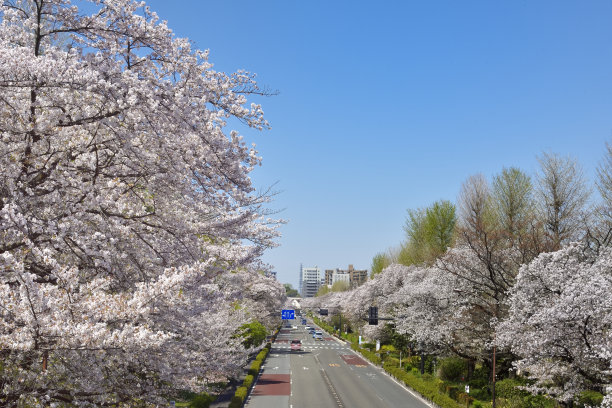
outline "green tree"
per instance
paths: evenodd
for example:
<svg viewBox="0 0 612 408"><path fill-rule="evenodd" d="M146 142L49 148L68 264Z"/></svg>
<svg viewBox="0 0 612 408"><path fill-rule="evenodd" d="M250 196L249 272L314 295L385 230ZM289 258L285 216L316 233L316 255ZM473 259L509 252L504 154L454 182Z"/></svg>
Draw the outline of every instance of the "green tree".
<svg viewBox="0 0 612 408"><path fill-rule="evenodd" d="M388 255L384 253L377 253L373 258L371 268L371 273L370 277L372 278L377 274L381 272L385 268L391 264L390 260Z"/></svg>
<svg viewBox="0 0 612 408"><path fill-rule="evenodd" d="M408 210L408 214L404 228L407 239L403 245L398 256L398 262L405 265L431 263L446 251L448 247L453 245L455 237L455 230L457 219L455 206L449 201L445 200L441 200L424 209Z"/></svg>
<svg viewBox="0 0 612 408"><path fill-rule="evenodd" d="M558 155L544 153L538 160L540 164L540 169L537 175L538 186L537 190L540 216L543 221L549 241L549 250L554 251L558 250L563 244L573 240L580 240L584 232L582 229L587 205L591 190L584 176L582 168L577 161L569 157L562 157ZM601 168L599 174L600 178L599 182L601 187L603 181Z"/></svg>
<svg viewBox="0 0 612 408"><path fill-rule="evenodd" d="M315 297L322 296L326 294L331 292L331 289L326 285L322 285L324 286L321 286L315 295Z"/></svg>
<svg viewBox="0 0 612 408"><path fill-rule="evenodd" d="M407 239L401 248L398 257L398 262L404 265L420 264L426 261L428 251L427 236L425 228L426 211L423 209L418 209L414 210L410 209L406 220L404 228Z"/></svg>
<svg viewBox="0 0 612 408"><path fill-rule="evenodd" d="M525 234L533 218L534 213L533 188L530 177L517 168L513 167L509 168L505 168L497 175L493 178L491 196L493 206L499 226L513 244L522 238Z"/></svg>
<svg viewBox="0 0 612 408"><path fill-rule="evenodd" d="M429 254L431 258L436 258L445 252L448 248L452 246L454 242L455 227L457 222L456 209L455 205L449 201L445 200L439 200L425 210L424 230L426 242L429 249Z"/></svg>
<svg viewBox="0 0 612 408"><path fill-rule="evenodd" d="M236 335L236 337L240 337L244 339L242 342L243 346L247 349L253 347L257 347L263 343L267 335L267 330L259 321L254 321L249 323L242 325L239 331Z"/></svg>
<svg viewBox="0 0 612 408"><path fill-rule="evenodd" d="M292 287L292 285L288 283L284 284L284 285L286 292L287 297L301 297L298 291Z"/></svg>
<svg viewBox="0 0 612 408"><path fill-rule="evenodd" d="M342 281L337 281L332 284L331 291L334 292L341 292L346 291L350 289L350 285L348 281L340 280Z"/></svg>

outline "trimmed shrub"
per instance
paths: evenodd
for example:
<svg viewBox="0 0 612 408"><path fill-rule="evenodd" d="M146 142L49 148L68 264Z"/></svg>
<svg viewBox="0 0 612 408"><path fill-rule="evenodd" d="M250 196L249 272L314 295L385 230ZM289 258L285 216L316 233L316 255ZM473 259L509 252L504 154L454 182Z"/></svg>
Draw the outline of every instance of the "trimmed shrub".
<svg viewBox="0 0 612 408"><path fill-rule="evenodd" d="M390 357L388 356L384 358L385 365L395 366L393 367L399 367L399 359L394 357Z"/></svg>
<svg viewBox="0 0 612 408"><path fill-rule="evenodd" d="M242 399L243 402L246 398L248 391L246 387L242 386L237 388L235 395Z"/></svg>
<svg viewBox="0 0 612 408"><path fill-rule="evenodd" d="M359 352L372 363L378 366L380 366L382 362L381 358L376 354L373 352L368 351L364 349L358 349Z"/></svg>
<svg viewBox="0 0 612 408"><path fill-rule="evenodd" d="M475 400L472 405L473 408L483 408L483 406L481 402L477 400Z"/></svg>
<svg viewBox="0 0 612 408"><path fill-rule="evenodd" d="M373 351L375 349L376 345L373 343L362 343L361 346L361 348L368 349L366 350Z"/></svg>
<svg viewBox="0 0 612 408"><path fill-rule="evenodd" d="M265 348L261 350L256 357L256 360L261 361L263 361L266 357L269 351L269 349L267 348Z"/></svg>
<svg viewBox="0 0 612 408"><path fill-rule="evenodd" d="M228 408L240 408L242 407L243 401L238 397L234 395L231 400L230 404L229 404Z"/></svg>
<svg viewBox="0 0 612 408"><path fill-rule="evenodd" d="M246 376L242 385L248 389L250 389L252 385L254 380L254 376L250 374Z"/></svg>
<svg viewBox="0 0 612 408"><path fill-rule="evenodd" d="M208 393L203 393L194 397L189 404L189 408L208 408L210 405L215 399L213 396L206 394Z"/></svg>
<svg viewBox="0 0 612 408"><path fill-rule="evenodd" d="M394 346L390 344L384 344L386 345L382 345L380 349L382 353L383 352L395 352L396 350Z"/></svg>
<svg viewBox="0 0 612 408"><path fill-rule="evenodd" d="M230 403L229 408L240 408L244 402L246 398L248 390L243 386L239 387L238 387Z"/></svg>
<svg viewBox="0 0 612 408"><path fill-rule="evenodd" d="M259 373L261 366L262 361L255 360L251 365L251 366L248 371L248 374L252 375L254 378Z"/></svg>
<svg viewBox="0 0 612 408"><path fill-rule="evenodd" d="M446 358L440 361L439 367L440 379L447 381L458 382L463 380L467 374L467 365L465 360L458 358L453 357L449 358Z"/></svg>

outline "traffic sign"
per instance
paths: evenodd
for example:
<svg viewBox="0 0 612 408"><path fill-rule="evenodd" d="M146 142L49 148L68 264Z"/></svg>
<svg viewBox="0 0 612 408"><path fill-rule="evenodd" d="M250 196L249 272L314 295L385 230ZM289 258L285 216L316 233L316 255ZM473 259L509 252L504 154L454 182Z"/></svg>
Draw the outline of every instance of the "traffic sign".
<svg viewBox="0 0 612 408"><path fill-rule="evenodd" d="M290 309L284 309L286 310L282 310L281 315L282 319L285 320L295 319L295 311Z"/></svg>

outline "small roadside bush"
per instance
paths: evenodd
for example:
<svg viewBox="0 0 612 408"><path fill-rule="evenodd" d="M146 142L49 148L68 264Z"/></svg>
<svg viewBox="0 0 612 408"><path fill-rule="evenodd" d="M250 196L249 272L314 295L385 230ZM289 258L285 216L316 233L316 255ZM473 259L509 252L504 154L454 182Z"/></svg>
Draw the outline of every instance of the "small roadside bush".
<svg viewBox="0 0 612 408"><path fill-rule="evenodd" d="M395 352L396 350L394 346L389 344L384 344L386 345L382 345L380 349L382 353L383 352Z"/></svg>
<svg viewBox="0 0 612 408"><path fill-rule="evenodd" d="M389 366L399 367L399 360L400 359L388 356L384 358L384 361L385 365L391 365Z"/></svg>
<svg viewBox="0 0 612 408"><path fill-rule="evenodd" d="M373 351L375 349L376 345L373 343L362 343L361 346L361 348L368 349L366 350Z"/></svg>
<svg viewBox="0 0 612 408"><path fill-rule="evenodd" d="M491 395L489 391L488 387L481 388L477 388L473 387L470 384L470 395L477 400L486 401L490 400L491 399Z"/></svg>
<svg viewBox="0 0 612 408"><path fill-rule="evenodd" d="M376 354L373 352L364 349L360 349L359 352L372 363L378 366L380 366L382 362L381 358Z"/></svg>
<svg viewBox="0 0 612 408"><path fill-rule="evenodd" d="M496 382L496 395L501 401L506 400L501 405L510 407L533 408L554 408L558 405L553 400L542 395L533 395L530 393L519 388L524 385L526 385L526 381L520 377L513 379L505 379Z"/></svg>
<svg viewBox="0 0 612 408"><path fill-rule="evenodd" d="M207 393L203 393L194 397L189 404L189 408L208 408L215 398L212 396L207 394Z"/></svg>
<svg viewBox="0 0 612 408"><path fill-rule="evenodd" d="M391 374L399 380L404 382L405 384L419 393L427 399L433 402L442 408L464 408L464 406L451 398L447 395L439 392L439 381L430 375L428 374L422 376L409 373L397 368Z"/></svg>
<svg viewBox="0 0 612 408"><path fill-rule="evenodd" d="M247 389L242 386L237 388L235 395L233 396L229 406L229 408L240 408L246 398L247 394Z"/></svg>
<svg viewBox="0 0 612 408"><path fill-rule="evenodd" d="M501 398L505 398L509 399L515 397L522 397L528 393L517 388L524 384L516 379L508 379L510 378L502 380L496 382L496 395Z"/></svg>
<svg viewBox="0 0 612 408"><path fill-rule="evenodd" d="M242 385L248 389L250 389L252 385L254 380L254 376L250 374L246 376Z"/></svg>
<svg viewBox="0 0 612 408"><path fill-rule="evenodd" d="M261 350L256 357L256 360L261 361L263 361L266 357L269 351L269 349L267 348L265 348Z"/></svg>
<svg viewBox="0 0 612 408"><path fill-rule="evenodd" d="M465 360L458 358L452 357L450 358L446 358L442 360L439 365L439 370L440 378L445 381L459 382L463 380L467 374L467 365Z"/></svg>
<svg viewBox="0 0 612 408"><path fill-rule="evenodd" d="M259 373L261 366L262 361L256 360L251 364L251 366L248 371L248 374L252 375L254 378Z"/></svg>

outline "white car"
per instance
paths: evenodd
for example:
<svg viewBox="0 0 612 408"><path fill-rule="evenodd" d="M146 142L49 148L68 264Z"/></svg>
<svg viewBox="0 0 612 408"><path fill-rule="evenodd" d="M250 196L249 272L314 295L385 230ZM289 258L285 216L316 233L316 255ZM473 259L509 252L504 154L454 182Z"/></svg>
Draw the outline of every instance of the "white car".
<svg viewBox="0 0 612 408"><path fill-rule="evenodd" d="M323 335L322 331L315 331L314 335L313 336L315 340L323 340Z"/></svg>

